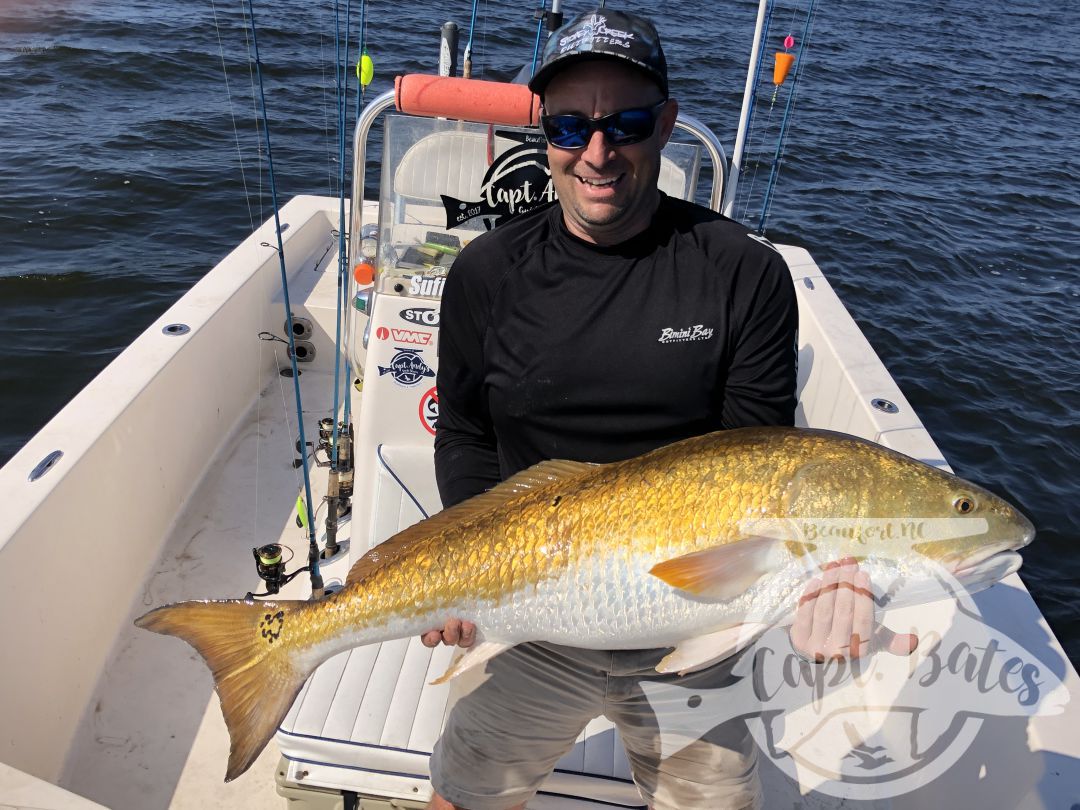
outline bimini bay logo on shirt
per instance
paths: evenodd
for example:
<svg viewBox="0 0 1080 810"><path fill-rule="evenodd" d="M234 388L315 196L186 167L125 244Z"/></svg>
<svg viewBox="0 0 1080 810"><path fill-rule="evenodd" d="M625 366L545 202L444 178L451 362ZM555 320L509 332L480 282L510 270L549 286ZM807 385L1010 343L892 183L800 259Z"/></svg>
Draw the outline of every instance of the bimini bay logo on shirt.
<svg viewBox="0 0 1080 810"><path fill-rule="evenodd" d="M701 324L697 324L681 328L673 327L663 327L657 342L662 343L675 343L680 342L703 341L711 339L714 334L714 329Z"/></svg>

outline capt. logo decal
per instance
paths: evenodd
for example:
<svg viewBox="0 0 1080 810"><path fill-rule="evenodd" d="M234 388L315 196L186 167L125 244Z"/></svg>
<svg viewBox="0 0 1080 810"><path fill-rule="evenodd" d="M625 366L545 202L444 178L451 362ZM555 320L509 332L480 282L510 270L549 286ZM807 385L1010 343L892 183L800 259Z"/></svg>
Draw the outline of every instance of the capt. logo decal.
<svg viewBox="0 0 1080 810"><path fill-rule="evenodd" d="M433 378L435 373L424 361L421 350L402 347L397 347L397 352L392 359L389 366L378 366L380 376L390 373L396 383L404 387L411 387L416 385L425 378Z"/></svg>
<svg viewBox="0 0 1080 810"><path fill-rule="evenodd" d="M510 148L497 157L485 174L480 189L481 200L465 201L441 194L447 217L447 230L457 227L473 219L482 218L485 226L488 230L505 220L557 199L548 166L545 141L542 135L504 131L497 131L495 136L520 141L521 145Z"/></svg>

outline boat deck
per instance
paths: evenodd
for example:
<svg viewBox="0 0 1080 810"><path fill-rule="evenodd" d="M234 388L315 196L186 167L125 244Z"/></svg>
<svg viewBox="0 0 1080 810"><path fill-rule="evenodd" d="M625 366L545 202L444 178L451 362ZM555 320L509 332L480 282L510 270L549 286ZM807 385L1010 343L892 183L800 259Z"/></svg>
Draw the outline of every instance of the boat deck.
<svg viewBox="0 0 1080 810"><path fill-rule="evenodd" d="M262 808L280 805L273 780L280 755L272 741L247 774L228 784L222 782L230 743L208 669L196 653L179 641L137 629L130 621L156 606L183 600L242 597L245 589L264 590L254 570L251 548L278 541L295 553L293 568L307 557L307 537L295 524L295 499L302 486L302 472L293 468L295 427L291 380L274 375L264 380L265 384L239 429L230 436L182 511L135 603L91 702L92 710L78 729L60 784L112 808ZM330 411L331 376L317 370L304 370L302 377L305 408L313 414L306 428L313 429L317 416ZM282 588L281 598L307 599L310 584L305 574ZM343 581L348 561L342 560L323 568L326 584ZM325 490L326 475L312 474L313 497L317 503Z"/></svg>
<svg viewBox="0 0 1080 810"><path fill-rule="evenodd" d="M194 651L175 640L135 629L131 620L157 605L187 599L242 597L244 589L259 589L250 548L277 541L294 551L293 569L306 557L306 534L294 525L301 473L293 468L295 433L291 382L277 373L286 364L283 344L257 341L256 333L269 328L280 334L281 310L274 289L276 255L258 244L269 236L265 225L152 327L4 468L0 477L0 495L26 507L24 513L0 515L5 538L1 604L27 620L5 628L8 644L27 664L8 673L3 697L13 755L3 761L110 808L274 807L282 802L275 789L280 757L273 741L249 771L231 784L222 783L229 744L209 673ZM762 756L769 806L922 808L948 806L1067 808L1080 794L1075 705L1046 716L986 716L970 724L974 739L944 775L927 772L925 788L876 804L808 794ZM928 461L942 463L939 453L876 358L805 251L786 249L805 316L800 340L812 340L801 352L801 422L845 426ZM308 438L315 437L315 422L332 408L328 343L333 332L335 245L331 232L337 201L305 198L286 206L295 310L312 319L319 357L301 368ZM1016 576L975 598L987 625L1018 641L1070 695L1080 695L1080 682ZM46 601L27 599L26 592L41 587L18 577L22 560L38 554L43 537L78 541L53 561L56 579L71 584ZM26 483L27 470L56 446L67 454L38 488ZM900 415L878 415L866 403L883 395L900 405ZM345 579L348 563L344 557L323 567L327 584ZM161 337L162 325L180 320L193 327L187 338ZM282 598L305 598L308 581L302 575L283 589ZM952 714L920 724L919 733L932 740ZM79 553L110 561L86 579ZM320 502L327 476L313 474L314 502ZM157 438L154 456L145 456L147 435ZM223 353L222 346L252 350L241 357ZM554 806L559 801L540 797L534 807ZM36 508L51 497L63 506ZM351 522L344 521L340 536L347 539ZM57 623L56 610L75 619Z"/></svg>

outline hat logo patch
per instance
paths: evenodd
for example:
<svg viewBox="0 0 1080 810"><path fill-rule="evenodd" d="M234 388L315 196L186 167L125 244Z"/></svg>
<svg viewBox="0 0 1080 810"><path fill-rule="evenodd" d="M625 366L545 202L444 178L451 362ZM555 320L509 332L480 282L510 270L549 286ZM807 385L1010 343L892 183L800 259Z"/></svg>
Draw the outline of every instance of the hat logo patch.
<svg viewBox="0 0 1080 810"><path fill-rule="evenodd" d="M581 27L559 40L560 54L578 50L590 50L596 45L611 45L629 49L635 35L630 32L607 27L607 17L595 14L581 23Z"/></svg>

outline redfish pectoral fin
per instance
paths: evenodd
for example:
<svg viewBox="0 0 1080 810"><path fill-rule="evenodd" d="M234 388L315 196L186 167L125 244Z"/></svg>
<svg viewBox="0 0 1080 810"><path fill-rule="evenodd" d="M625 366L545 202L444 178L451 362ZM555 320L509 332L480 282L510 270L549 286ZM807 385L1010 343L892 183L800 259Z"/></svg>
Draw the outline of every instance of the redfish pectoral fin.
<svg viewBox="0 0 1080 810"><path fill-rule="evenodd" d="M670 653L657 664L656 670L661 673L669 673L676 672L681 675L700 670L726 659L748 646L771 626L766 623L748 622L739 624L708 634L684 640Z"/></svg>
<svg viewBox="0 0 1080 810"><path fill-rule="evenodd" d="M476 667L484 665L490 659L514 645L500 642L482 642L468 649L465 654L455 659L444 673L438 678L430 683L433 685L442 684Z"/></svg>
<svg viewBox="0 0 1080 810"><path fill-rule="evenodd" d="M672 586L698 596L719 600L731 599L745 592L772 569L772 552L785 541L776 538L764 537L737 541L690 553L658 563L650 569L650 573Z"/></svg>

